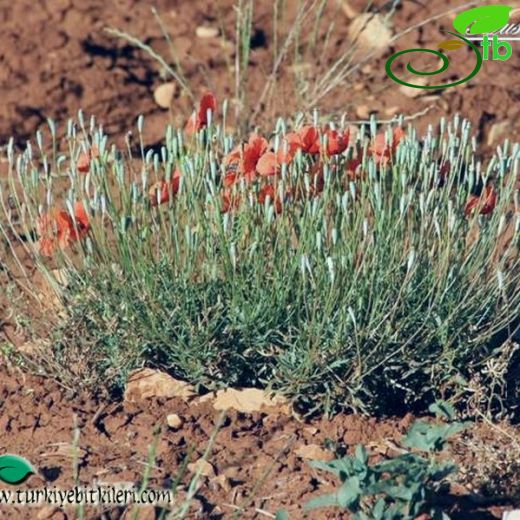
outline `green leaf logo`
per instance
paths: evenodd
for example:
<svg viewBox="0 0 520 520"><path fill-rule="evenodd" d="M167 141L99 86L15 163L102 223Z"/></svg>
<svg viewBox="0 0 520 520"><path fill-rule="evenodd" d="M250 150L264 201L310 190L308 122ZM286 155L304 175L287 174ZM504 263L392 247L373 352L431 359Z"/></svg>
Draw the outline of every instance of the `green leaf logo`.
<svg viewBox="0 0 520 520"><path fill-rule="evenodd" d="M0 458L0 481L8 484L15 485L19 484L25 481L30 475L36 473L30 462L22 457L15 455L2 455Z"/></svg>
<svg viewBox="0 0 520 520"><path fill-rule="evenodd" d="M497 31L506 25L509 21L509 17L512 7L501 5L488 5L486 6L481 6L461 12L452 23L454 27L459 33L464 35L469 26L471 35Z"/></svg>

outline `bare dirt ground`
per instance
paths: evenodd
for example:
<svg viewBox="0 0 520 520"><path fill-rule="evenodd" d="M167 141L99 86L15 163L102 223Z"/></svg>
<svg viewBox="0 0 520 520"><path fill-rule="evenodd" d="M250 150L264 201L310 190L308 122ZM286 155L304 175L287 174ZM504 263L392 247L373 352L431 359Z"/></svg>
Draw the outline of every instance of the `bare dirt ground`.
<svg viewBox="0 0 520 520"><path fill-rule="evenodd" d="M0 3L0 147L12 137L20 148L50 117L62 125L80 109L95 115L115 141L121 141L135 123L138 114L144 114L146 143L151 146L160 143L167 123L182 123L193 108L192 102L178 91L171 111L162 110L154 103L153 92L161 82L159 67L146 53L104 33L105 27L115 27L136 35L163 55L169 53L146 0L20 0ZM218 414L209 404L188 404L180 400L153 400L140 403L104 402L85 396L71 396L54 382L26 374L6 364L0 368L0 453L21 453L37 467L41 475L29 478L28 486L54 485L65 488L72 486L74 419L80 432L79 479L84 485L96 479L113 482L140 482L155 429L159 427L156 464L152 472L152 483L162 487L170 484L191 446L195 448L192 459L200 457L214 429ZM352 415L302 422L288 415L244 414L230 411L218 436L210 461L216 474L206 478L197 496L198 505L190 518L230 518L270 468L270 473L247 506L244 518L265 518L284 506L294 519L303 518L302 505L314 495L332 490L330 479L312 470L295 451L304 444L322 446L327 441L349 451L360 441L368 445L377 456L390 455L412 417L377 419ZM446 15L404 35L387 52L367 62L344 86L318 103L322 112L346 112L351 120L363 119L367 111L387 120L397 113L411 116L429 111L414 118L421 132L440 118L458 113L471 120L483 155L505 137L515 141L520 137L520 87L515 79L520 63L520 42L513 43L513 57L506 62L487 62L474 80L460 87L437 91L415 91L413 97L388 79L384 70L385 59L395 50L415 47L432 48L447 36L440 31L450 29L452 16ZM172 37L186 76L197 95L210 87L220 100L233 95L233 49L216 39L197 39L196 28L201 25L220 26L224 40L233 38L235 20L232 1L157 0L156 5ZM272 2L256 1L254 41L249 82L250 98L257 98L269 73L273 37ZM493 446L496 452L511 450L508 438L499 436L496 429L482 422L470 434L472 444L460 438L451 449L462 466L478 468L483 455L467 446ZM462 4L458 1L440 0L425 3L405 0L393 20L397 32ZM270 130L276 114L290 114L294 109L294 75L290 68L281 71L276 106L261 109L257 124ZM326 9L324 24L336 18L336 29L329 56L322 56L322 64L331 63L344 46L350 21L342 9ZM454 518L499 518L503 509L513 505L497 502L481 509L463 499L451 506ZM73 511L0 508L0 518L18 519L47 518L56 520L75 517ZM10 317L0 305L0 330L15 336ZM90 513L89 518L122 518L123 509ZM171 412L183 418L183 427L174 431L164 422ZM343 518L337 511L314 512L309 518ZM142 510L139 519L154 519L155 511ZM350 1L351 8L361 10L365 2ZM464 54L454 58L454 69L466 59ZM511 428L511 435L520 437L518 430Z"/></svg>
<svg viewBox="0 0 520 520"><path fill-rule="evenodd" d="M149 144L160 142L167 123L183 121L193 108L192 102L178 91L172 114L157 107L153 99L153 91L161 82L158 65L145 53L105 33L104 28L115 27L138 37L165 57L170 55L160 29L150 10L150 3L136 0L39 0L35 2L19 0L0 7L2 49L0 55L0 144L12 136L22 146L49 117L62 123L82 109L88 114L94 114L112 136L120 136L132 129L139 114L146 116L147 139ZM518 136L520 87L514 79L520 64L520 54L513 43L513 56L506 62L488 61L475 79L458 87L439 91L415 90L412 97L387 78L384 68L385 59L395 50L418 47L433 48L449 36L443 31L452 30L451 23L454 15L446 15L400 37L390 49L379 57L368 61L348 83L319 102L322 112L346 112L353 121L359 119L360 107L367 108L383 119L397 112L408 116L419 113L431 106L431 111L416 120L423 129L434 119L458 113L472 120L480 141L486 144L491 124L508 121L507 136L514 139ZM171 36L184 72L196 95L210 87L220 100L232 96L234 87L233 62L233 47L223 43L232 39L235 31L233 0L213 1L158 0L155 4ZM258 96L270 71L273 35L271 1L255 2L256 8L248 90L253 100ZM463 4L458 1L438 0L426 3L405 0L394 19L396 33ZM350 20L332 0L322 22L324 28L335 18L334 39L328 46L329 54L320 58L324 69L348 47L347 36ZM278 112L292 114L295 109L294 70L288 67L280 69L281 79L277 86ZM218 38L196 38L196 28L202 25L221 27L224 33ZM270 111L264 110L256 123L271 129L274 120ZM464 52L453 57L455 71L469 57ZM356 0L348 3L360 12L366 3Z"/></svg>
<svg viewBox="0 0 520 520"><path fill-rule="evenodd" d="M181 399L150 399L143 402L102 402L83 395L70 400L56 383L3 369L0 399L2 403L0 423L2 451L24 454L38 469L39 475L31 477L22 487L38 488L44 486L71 489L73 480L73 460L79 462L79 484L141 482L148 458L148 447L157 441L156 456L149 487L161 488L171 486L181 465L190 452L190 461L196 461L203 455L209 439L215 430L220 413L214 410L210 402L185 401ZM413 416L381 420L354 415L337 416L331 420L324 419L302 422L286 415L257 412L247 414L229 410L218 433L209 459L211 467L203 480L190 518L231 518L237 507L247 504L243 518L266 518L259 510L272 513L284 506L294 519L303 518L302 505L318 493L332 492L333 481L326 475L311 468L306 458L331 458L334 448L352 453L357 443L364 443L375 458L396 455L401 437L413 421ZM481 461L485 444L500 451L510 449L507 436L503 436L493 427L481 424L452 445L450 452L462 467L477 473L479 465L484 465L490 478L500 478L506 475L492 475L497 470L491 459ZM449 506L455 518L496 518L504 508L497 506L482 508L468 500L454 498ZM26 508L4 510L0 509L0 518L35 519L35 512ZM74 518L74 511L59 511L47 506L38 518ZM318 519L345 518L336 509L313 511L309 518ZM107 509L104 517L98 512L90 511L88 518L121 518L124 509ZM184 422L179 430L168 427L167 415L176 413ZM77 456L73 442L75 427L80 431ZM154 517L151 511L143 509L139 518L148 520ZM182 481L187 484L192 475L189 470ZM459 484L455 491L468 492Z"/></svg>

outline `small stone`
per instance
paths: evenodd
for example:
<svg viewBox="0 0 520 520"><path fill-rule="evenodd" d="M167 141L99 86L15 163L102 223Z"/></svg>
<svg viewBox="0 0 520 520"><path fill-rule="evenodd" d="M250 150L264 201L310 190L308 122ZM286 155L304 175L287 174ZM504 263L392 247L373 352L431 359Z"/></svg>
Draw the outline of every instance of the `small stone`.
<svg viewBox="0 0 520 520"><path fill-rule="evenodd" d="M169 427L175 430L177 430L181 428L184 423L183 419L178 415L176 414L169 414L166 419L167 419L167 423Z"/></svg>
<svg viewBox="0 0 520 520"><path fill-rule="evenodd" d="M60 29L64 31L69 37L78 39L84 36L87 31L87 26L84 22L84 17L79 9L69 9L65 14L64 18L60 25Z"/></svg>
<svg viewBox="0 0 520 520"><path fill-rule="evenodd" d="M154 99L157 105L163 109L167 109L171 107L171 104L176 91L176 87L175 83L171 82L167 82L160 85L155 89L154 94Z"/></svg>
<svg viewBox="0 0 520 520"><path fill-rule="evenodd" d="M425 89L419 88L427 85L427 78L414 78L408 82L420 86L417 88L411 87L404 85L399 86L399 91L408 97L415 98L425 94Z"/></svg>
<svg viewBox="0 0 520 520"><path fill-rule="evenodd" d="M380 50L388 48L392 35L391 29L385 24L381 15L372 13L363 13L354 18L348 30L348 35L350 40L360 47L362 51L369 51Z"/></svg>
<svg viewBox="0 0 520 520"><path fill-rule="evenodd" d="M427 96L422 96L420 101L426 103L433 103L437 102L442 99L437 95L425 95Z"/></svg>
<svg viewBox="0 0 520 520"><path fill-rule="evenodd" d="M385 109L384 112L385 116L389 117L393 117L399 112L400 108L397 106L393 106Z"/></svg>
<svg viewBox="0 0 520 520"><path fill-rule="evenodd" d="M228 478L225 474L220 474L222 475L217 476L212 479L211 478L211 483L215 484L219 487L226 492L229 492L231 489L231 485Z"/></svg>
<svg viewBox="0 0 520 520"><path fill-rule="evenodd" d="M215 27L207 26L200 26L196 28L196 36L200 38L206 39L218 37L219 35L219 29Z"/></svg>
<svg viewBox="0 0 520 520"><path fill-rule="evenodd" d="M303 459L310 460L322 460L329 461L333 459L333 456L332 452L324 449L320 446L315 444L311 444L307 445L304 445L295 450L296 455Z"/></svg>
<svg viewBox="0 0 520 520"><path fill-rule="evenodd" d="M216 473L214 467L207 461L203 459L199 459L199 461L192 463L187 465L188 470L194 474L200 471L201 475L211 478L215 477Z"/></svg>
<svg viewBox="0 0 520 520"><path fill-rule="evenodd" d="M365 119L363 120L369 119L370 115L370 110L368 106L366 105L359 105L356 109L356 116L360 119Z"/></svg>

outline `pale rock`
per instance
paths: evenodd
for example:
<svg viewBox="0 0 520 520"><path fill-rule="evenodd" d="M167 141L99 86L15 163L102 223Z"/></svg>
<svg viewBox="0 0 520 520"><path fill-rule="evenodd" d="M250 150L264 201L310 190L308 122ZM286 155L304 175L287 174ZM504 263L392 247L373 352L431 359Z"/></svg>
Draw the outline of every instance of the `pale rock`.
<svg viewBox="0 0 520 520"><path fill-rule="evenodd" d="M204 39L214 38L218 36L220 32L218 28L209 26L200 26L196 28L196 33L197 37Z"/></svg>
<svg viewBox="0 0 520 520"><path fill-rule="evenodd" d="M192 473L196 473L200 470L200 474L209 478L212 478L216 476L215 470L211 463L203 459L199 459L197 462L191 463L187 465L187 469Z"/></svg>
<svg viewBox="0 0 520 520"><path fill-rule="evenodd" d="M307 460L320 460L329 461L333 459L333 454L329 451L316 444L310 444L306 445L303 445L295 450L295 454L301 458Z"/></svg>
<svg viewBox="0 0 520 520"><path fill-rule="evenodd" d="M410 86L402 85L399 87L399 91L406 96L411 98L415 98L426 94L427 89L420 88L427 85L427 79L419 77L408 80L410 81L407 82L415 84L419 86L419 88L409 87Z"/></svg>
<svg viewBox="0 0 520 520"><path fill-rule="evenodd" d="M138 402L150 398L162 397L163 398L170 398L177 397L188 400L196 394L194 387L185 382L177 380L165 373L160 371L147 368L134 370L129 376L125 391L125 400L129 402Z"/></svg>
<svg viewBox="0 0 520 520"><path fill-rule="evenodd" d="M384 111L385 116L390 117L394 117L400 110L399 106L394 106L390 107L387 107Z"/></svg>
<svg viewBox="0 0 520 520"><path fill-rule="evenodd" d="M369 107L366 105L358 105L356 109L356 115L359 119L363 119L364 120L369 119L371 111Z"/></svg>
<svg viewBox="0 0 520 520"><path fill-rule="evenodd" d="M168 82L160 85L155 89L154 94L154 100L158 106L164 109L170 108L173 99L176 91L176 86L174 82Z"/></svg>
<svg viewBox="0 0 520 520"><path fill-rule="evenodd" d="M392 37L392 30L384 23L382 15L371 13L364 13L355 17L350 25L348 32L349 39L365 51L372 51L386 49L390 45L390 41Z"/></svg>
<svg viewBox="0 0 520 520"><path fill-rule="evenodd" d="M211 484L215 484L216 485L226 492L229 492L231 489L231 485L228 478L225 474L221 474L211 479Z"/></svg>
<svg viewBox="0 0 520 520"><path fill-rule="evenodd" d="M168 426L172 429L177 430L181 428L184 423L183 419L178 415L176 414L169 414L166 419L167 421Z"/></svg>
<svg viewBox="0 0 520 520"><path fill-rule="evenodd" d="M264 390L253 388L249 388L237 390L232 388L217 391L214 395L213 407L217 410L226 410L231 408L241 412L248 413L257 412L262 410L269 411L273 411L285 413L289 413L289 407L286 400L281 396L271 396Z"/></svg>

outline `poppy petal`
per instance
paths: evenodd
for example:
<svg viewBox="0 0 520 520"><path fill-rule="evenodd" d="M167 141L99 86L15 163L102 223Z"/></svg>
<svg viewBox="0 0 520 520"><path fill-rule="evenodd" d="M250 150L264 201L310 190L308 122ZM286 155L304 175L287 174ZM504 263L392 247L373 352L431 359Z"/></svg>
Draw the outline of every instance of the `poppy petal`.
<svg viewBox="0 0 520 520"><path fill-rule="evenodd" d="M203 96L200 102L198 115L198 119L200 123L203 127L207 126L208 122L208 111L211 111L213 116L216 112L217 108L217 103L216 98L213 93L209 92Z"/></svg>
<svg viewBox="0 0 520 520"><path fill-rule="evenodd" d="M256 170L260 175L265 176L271 176L276 175L279 169L280 165L274 152L267 152L262 155L258 161L256 166Z"/></svg>

